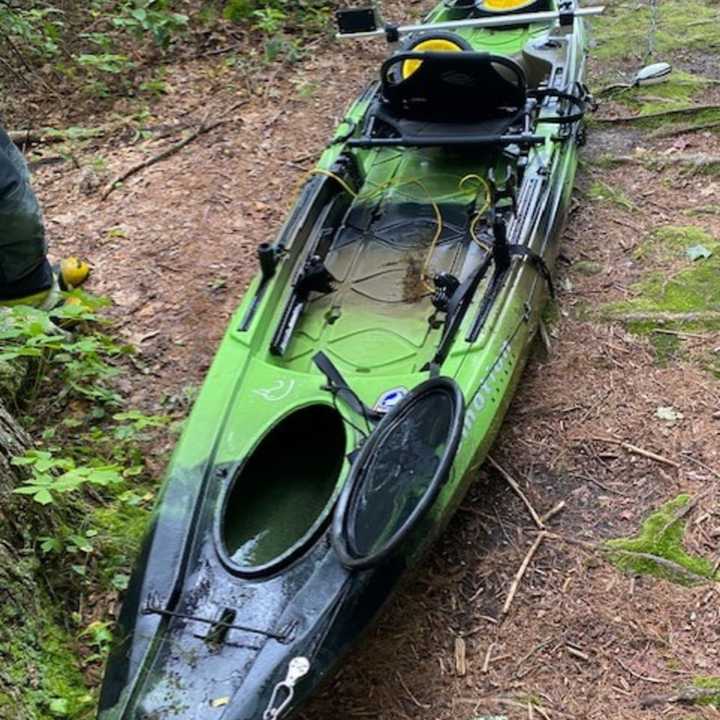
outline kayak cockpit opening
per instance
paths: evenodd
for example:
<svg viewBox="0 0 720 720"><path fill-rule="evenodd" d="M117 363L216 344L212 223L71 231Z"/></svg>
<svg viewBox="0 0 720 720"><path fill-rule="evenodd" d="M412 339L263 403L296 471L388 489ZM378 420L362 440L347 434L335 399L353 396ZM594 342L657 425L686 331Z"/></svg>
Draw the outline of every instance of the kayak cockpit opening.
<svg viewBox="0 0 720 720"><path fill-rule="evenodd" d="M256 446L236 473L221 504L217 538L218 551L227 565L240 574L256 576L272 572L300 555L310 546L329 519L337 493L347 450L344 423L339 413L330 406L317 404L295 410L275 424Z"/></svg>

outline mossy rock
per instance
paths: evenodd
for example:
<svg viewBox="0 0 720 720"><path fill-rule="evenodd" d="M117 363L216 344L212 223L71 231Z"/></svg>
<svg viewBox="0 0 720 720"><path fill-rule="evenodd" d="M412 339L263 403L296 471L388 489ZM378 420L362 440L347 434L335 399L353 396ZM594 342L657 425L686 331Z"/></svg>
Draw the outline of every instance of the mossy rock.
<svg viewBox="0 0 720 720"><path fill-rule="evenodd" d="M687 494L683 494L662 506L648 517L642 524L639 534L633 537L623 538L607 541L605 545L610 552L610 559L621 570L634 574L650 575L684 586L692 586L702 582L715 580L713 563L706 559L688 554L683 547L686 524L678 515L688 504L691 499Z"/></svg>

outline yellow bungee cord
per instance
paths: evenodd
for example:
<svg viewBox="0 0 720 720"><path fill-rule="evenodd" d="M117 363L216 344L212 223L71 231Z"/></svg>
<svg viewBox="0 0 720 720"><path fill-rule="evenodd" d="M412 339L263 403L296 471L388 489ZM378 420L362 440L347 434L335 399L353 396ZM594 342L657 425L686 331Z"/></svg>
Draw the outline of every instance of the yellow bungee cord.
<svg viewBox="0 0 720 720"><path fill-rule="evenodd" d="M308 177L314 175L322 175L335 180L353 199L370 199L391 187L397 188L405 185L414 184L420 187L425 194L433 209L436 221L436 229L427 254L421 273L423 284L431 295L435 289L429 274L429 268L438 242L442 234L443 228L443 220L439 206L430 193L427 187L420 178L394 178L376 186L368 193L359 193L352 189L346 181L331 171L321 168L314 168L308 172L303 181ZM468 174L459 181L458 188L462 191L467 182L474 179L484 190L485 196L483 206L475 213L470 226L470 233L473 240L482 248L489 251L491 247L479 239L476 234L476 225L489 208L492 201L492 192L488 183L484 178L476 174Z"/></svg>

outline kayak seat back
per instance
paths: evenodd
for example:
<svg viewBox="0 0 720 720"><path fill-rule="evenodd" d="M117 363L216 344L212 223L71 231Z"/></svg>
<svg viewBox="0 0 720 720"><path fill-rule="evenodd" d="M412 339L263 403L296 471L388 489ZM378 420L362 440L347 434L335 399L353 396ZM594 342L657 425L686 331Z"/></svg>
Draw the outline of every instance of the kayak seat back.
<svg viewBox="0 0 720 720"><path fill-rule="evenodd" d="M521 65L509 57L461 50L461 52L401 52L388 59L382 66L380 92L366 115L361 137L348 142L349 146L399 145L414 146L502 145L517 142L540 143L542 139L525 133L530 104L528 100L526 75ZM408 63L414 63L412 73L402 72Z"/></svg>
<svg viewBox="0 0 720 720"><path fill-rule="evenodd" d="M413 121L452 123L476 123L489 120L512 119L525 109L527 84L524 70L517 62L506 57L484 53L464 51L456 52L398 53L384 62L381 71L381 103L384 109L396 117ZM420 61L411 74L403 75L403 68L408 61Z"/></svg>

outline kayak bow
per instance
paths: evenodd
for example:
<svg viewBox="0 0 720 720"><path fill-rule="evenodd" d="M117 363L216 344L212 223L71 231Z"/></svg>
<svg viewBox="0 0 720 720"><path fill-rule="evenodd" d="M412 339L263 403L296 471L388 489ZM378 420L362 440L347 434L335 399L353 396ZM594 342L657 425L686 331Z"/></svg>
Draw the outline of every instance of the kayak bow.
<svg viewBox="0 0 720 720"><path fill-rule="evenodd" d="M342 35L382 34L402 43L381 67L380 78L355 101L310 176L276 242L259 247L260 271L233 318L171 461L167 478L127 592L101 695L100 720L273 720L291 716L326 677L390 596L404 572L416 563L455 511L494 439L521 374L552 280L560 229L567 215L589 96L583 84L587 37L576 4L551 0L458 0L438 6L423 25L379 30L373 10L340 14Z"/></svg>

